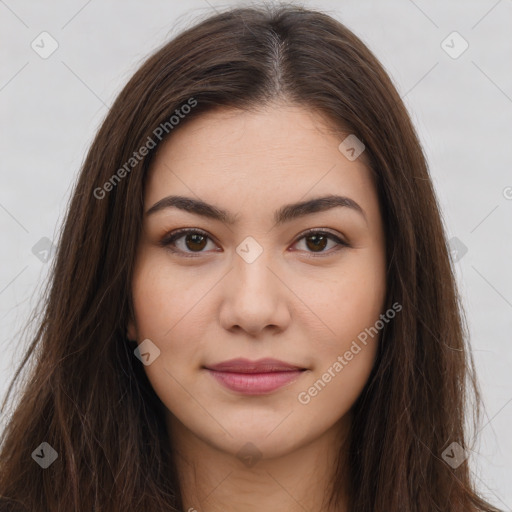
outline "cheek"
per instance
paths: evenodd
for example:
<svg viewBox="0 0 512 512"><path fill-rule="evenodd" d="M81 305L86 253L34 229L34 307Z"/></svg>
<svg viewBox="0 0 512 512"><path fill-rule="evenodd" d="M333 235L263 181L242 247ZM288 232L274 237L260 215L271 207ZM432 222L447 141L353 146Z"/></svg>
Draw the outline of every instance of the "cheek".
<svg viewBox="0 0 512 512"><path fill-rule="evenodd" d="M196 329L202 329L198 325L189 321L194 313L194 305L198 302L187 291L177 277L166 270L166 265L147 261L133 280L133 297L138 338L139 343L148 338L158 347L159 355L150 364L143 367L151 386L167 409L189 415L194 403L187 391L187 373L195 362L196 354L200 352L194 342L201 338Z"/></svg>
<svg viewBox="0 0 512 512"><path fill-rule="evenodd" d="M375 328L382 312L385 288L384 283L374 281L363 287L353 273L345 279L341 279L336 287L330 287L327 293L331 300L324 301L326 308L318 310L323 321L330 329L311 330L316 362L311 378L306 381L297 400L307 413L306 422L308 417L324 416L327 423L341 417L351 409L367 382L374 364L382 331Z"/></svg>
<svg viewBox="0 0 512 512"><path fill-rule="evenodd" d="M139 342L149 338L158 348L161 354L149 365L143 367L153 387L159 396L168 398L178 396L180 389L179 382L183 382L187 371L202 364L200 356L204 351L201 345L205 337L209 315L204 309L206 303L203 299L213 284L207 280L198 278L192 271L184 275L169 268L168 262L158 254L152 254L141 260L133 279L133 299L138 338Z"/></svg>
<svg viewBox="0 0 512 512"><path fill-rule="evenodd" d="M141 261L137 271L134 276L132 290L136 321L140 338L141 336L149 337L150 332L163 342L165 338L172 336L172 332L183 322L187 321L187 315L194 315L194 309L201 306L200 300L207 294L209 287L208 282L189 271L181 274L170 266L164 251L159 254L149 252Z"/></svg>
<svg viewBox="0 0 512 512"><path fill-rule="evenodd" d="M383 311L386 291L385 264L379 253L371 253L365 250L349 252L339 266L323 274L319 279L318 274L307 279L301 279L296 288L298 296L308 298L305 302L310 309L311 313L307 313L307 317L311 319L310 326L315 333L320 334L325 343L320 350L328 355L337 350L346 350L350 344L364 329L374 325Z"/></svg>
<svg viewBox="0 0 512 512"><path fill-rule="evenodd" d="M352 346L354 353L350 350L351 344L347 345L352 358L349 362L345 357L346 351L334 351L324 359L325 365L317 370L300 390L297 399L297 411L301 411L301 428L315 430L328 427L344 417L351 409L367 383L375 358L377 343L376 339L374 345L361 346L356 349ZM337 360L339 355L342 360Z"/></svg>
<svg viewBox="0 0 512 512"><path fill-rule="evenodd" d="M305 403L311 398L311 404L316 403L316 408L336 404L332 413L336 415L349 409L366 384L376 357L381 331L375 327L383 311L386 289L385 262L380 253L370 253L366 251L353 251L344 261L337 272L333 272L334 277L318 283L314 294L309 293L308 306L323 323L319 326L313 317L310 331L311 341L315 351L316 366L312 377L308 382L311 393L306 389Z"/></svg>

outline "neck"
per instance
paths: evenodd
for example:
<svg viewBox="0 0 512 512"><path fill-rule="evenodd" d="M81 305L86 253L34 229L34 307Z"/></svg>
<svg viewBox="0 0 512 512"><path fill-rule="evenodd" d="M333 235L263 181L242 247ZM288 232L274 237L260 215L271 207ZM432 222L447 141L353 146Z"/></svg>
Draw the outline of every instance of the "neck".
<svg viewBox="0 0 512 512"><path fill-rule="evenodd" d="M240 458L240 451L229 452L218 448L196 436L175 417L169 413L167 422L177 470L184 512L267 512L272 509L287 512L347 512L348 481L337 483L335 488L341 489L342 501L334 511L326 508L337 466L340 462L346 469L347 435L350 422L348 414L319 437L283 455L273 457L245 448L247 457ZM339 461L339 455L343 453L343 459Z"/></svg>

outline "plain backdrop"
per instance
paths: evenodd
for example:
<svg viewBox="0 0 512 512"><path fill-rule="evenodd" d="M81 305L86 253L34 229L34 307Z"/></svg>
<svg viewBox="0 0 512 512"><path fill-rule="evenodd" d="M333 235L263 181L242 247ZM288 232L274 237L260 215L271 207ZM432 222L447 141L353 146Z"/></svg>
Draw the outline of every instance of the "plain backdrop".
<svg viewBox="0 0 512 512"><path fill-rule="evenodd" d="M512 421L512 271L512 174L511 170L512 86L512 0L446 1L398 0L386 1L307 1L297 4L326 11L353 30L380 59L405 101L423 144L451 243L457 251L455 267L469 324L473 351L485 407L477 448L469 457L482 494L503 510L512 510L512 439L509 432ZM0 78L1 136L0 223L2 235L0 277L0 394L3 398L26 345L18 335L36 302L49 265L45 260L63 218L74 181L94 135L114 98L147 55L207 12L247 3L192 0L186 2L156 1L151 2L83 0L33 2L17 0L0 0ZM40 54L59 45L50 56Z"/></svg>

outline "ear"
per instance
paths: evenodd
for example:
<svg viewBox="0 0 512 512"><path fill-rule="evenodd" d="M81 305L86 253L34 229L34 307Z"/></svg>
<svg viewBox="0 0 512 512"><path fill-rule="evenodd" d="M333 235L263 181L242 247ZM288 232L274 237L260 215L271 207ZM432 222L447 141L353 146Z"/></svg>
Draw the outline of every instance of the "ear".
<svg viewBox="0 0 512 512"><path fill-rule="evenodd" d="M132 340L137 340L138 337L136 328L135 323L131 317L128 322L127 329L127 339Z"/></svg>

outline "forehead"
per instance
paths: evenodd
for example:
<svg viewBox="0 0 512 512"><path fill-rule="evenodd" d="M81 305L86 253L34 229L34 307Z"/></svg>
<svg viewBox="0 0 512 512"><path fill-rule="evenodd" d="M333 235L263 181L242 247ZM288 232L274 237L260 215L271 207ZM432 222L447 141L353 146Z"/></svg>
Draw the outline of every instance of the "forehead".
<svg viewBox="0 0 512 512"><path fill-rule="evenodd" d="M176 193L189 196L194 195L204 200L211 199L224 204L243 197L241 204L253 207L264 206L266 202L280 204L284 196L287 202L304 198L309 194L316 196L329 193L357 196L360 202L365 202L364 196L374 194L371 172L367 166L364 153L354 161L347 160L338 147L348 133L334 127L327 119L317 112L298 106L278 104L256 112L231 109L218 109L201 114L178 128L160 147L147 176L146 203L149 207L167 194Z"/></svg>

